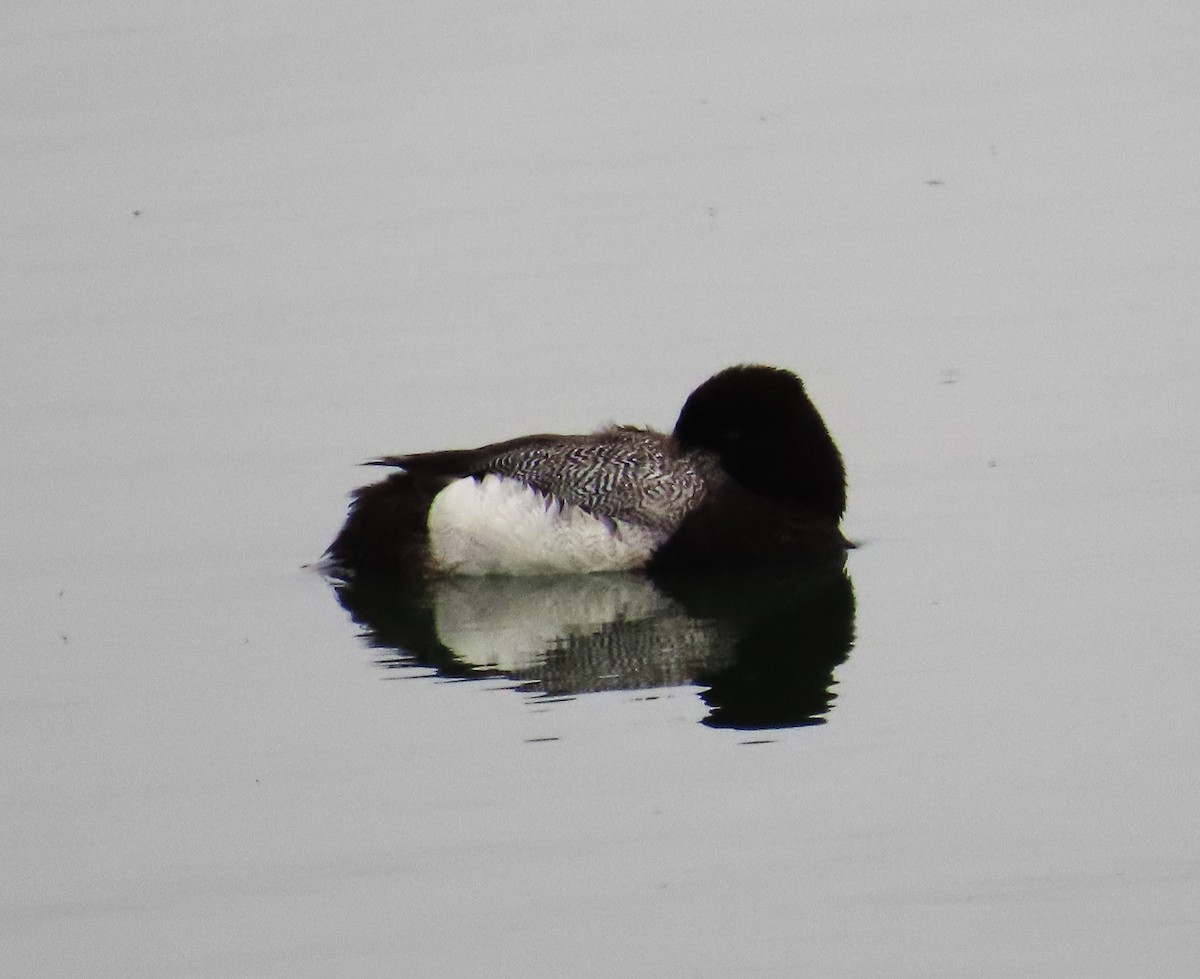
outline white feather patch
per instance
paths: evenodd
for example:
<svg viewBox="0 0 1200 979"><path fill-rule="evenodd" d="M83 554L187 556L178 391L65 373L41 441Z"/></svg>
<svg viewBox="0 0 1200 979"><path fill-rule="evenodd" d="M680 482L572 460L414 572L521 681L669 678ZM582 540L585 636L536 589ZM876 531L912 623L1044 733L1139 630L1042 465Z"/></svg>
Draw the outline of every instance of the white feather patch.
<svg viewBox="0 0 1200 979"><path fill-rule="evenodd" d="M583 573L627 570L643 566L664 537L664 533L623 521L601 519L574 505L550 497L518 480L489 474L481 480L469 477L452 482L434 498L428 516L430 548L434 566L442 572L473 575Z"/></svg>

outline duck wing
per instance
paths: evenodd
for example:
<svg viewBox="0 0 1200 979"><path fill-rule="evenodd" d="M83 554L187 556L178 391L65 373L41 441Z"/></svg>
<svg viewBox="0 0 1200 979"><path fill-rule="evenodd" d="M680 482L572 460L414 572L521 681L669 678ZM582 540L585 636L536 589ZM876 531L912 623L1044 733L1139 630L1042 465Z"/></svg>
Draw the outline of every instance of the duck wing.
<svg viewBox="0 0 1200 979"><path fill-rule="evenodd" d="M443 485L459 478L497 475L518 480L557 500L575 505L598 517L622 520L669 532L706 496L708 482L719 467L706 453L681 453L672 438L655 431L629 428L614 428L592 435L535 435L477 448L381 458L368 463L404 469L419 483L429 486Z"/></svg>

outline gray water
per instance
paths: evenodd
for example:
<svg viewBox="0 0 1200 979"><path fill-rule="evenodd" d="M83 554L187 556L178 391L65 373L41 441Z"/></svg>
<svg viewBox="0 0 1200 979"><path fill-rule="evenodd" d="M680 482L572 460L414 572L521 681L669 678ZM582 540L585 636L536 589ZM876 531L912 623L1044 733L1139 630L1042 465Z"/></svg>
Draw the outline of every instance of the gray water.
<svg viewBox="0 0 1200 979"><path fill-rule="evenodd" d="M0 357L0 578L6 598L0 644L0 932L6 971L22 976L1061 976L1193 975L1200 946L1200 785L1197 396L1197 17L1189 4L1068 4L1022 13L1003 5L614 5L535 11L363 1L332 9L305 4L28 8L6 14L4 159ZM776 363L801 373L849 463L850 642L801 683L777 654L787 723L714 723L714 676L737 665L744 620L700 621L671 596L542 590L483 601L510 610L504 633L471 593L443 594L433 635L457 655L443 663L367 636L311 564L335 533L365 458L622 421L669 428L687 392L714 370L741 361ZM612 610L614 601L645 625L600 650L566 644L549 660L526 641L565 609Z"/></svg>

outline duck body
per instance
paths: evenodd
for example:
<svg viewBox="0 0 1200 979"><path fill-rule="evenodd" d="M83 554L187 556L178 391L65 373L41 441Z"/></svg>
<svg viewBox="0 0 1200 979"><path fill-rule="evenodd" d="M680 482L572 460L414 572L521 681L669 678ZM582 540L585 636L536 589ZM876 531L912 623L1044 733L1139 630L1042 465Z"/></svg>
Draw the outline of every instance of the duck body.
<svg viewBox="0 0 1200 979"><path fill-rule="evenodd" d="M337 573L496 574L547 574L642 570L657 571L789 563L842 552L849 545L838 528L846 500L841 456L795 375L775 368L745 366L728 369L708 380L689 397L672 434L619 425L588 435L533 435L476 448L387 457L369 463L397 469L391 476L355 491L347 520L325 556Z"/></svg>

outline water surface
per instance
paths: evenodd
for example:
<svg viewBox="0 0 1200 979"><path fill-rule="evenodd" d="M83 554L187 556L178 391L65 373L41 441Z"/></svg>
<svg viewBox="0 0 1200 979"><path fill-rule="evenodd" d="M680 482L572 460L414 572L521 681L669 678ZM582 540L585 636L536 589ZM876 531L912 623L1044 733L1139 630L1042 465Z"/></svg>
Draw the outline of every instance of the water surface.
<svg viewBox="0 0 1200 979"><path fill-rule="evenodd" d="M26 8L9 14L0 76L13 96L3 160L5 326L0 334L0 583L6 596L0 667L0 925L8 970L19 976L796 976L1191 976L1198 957L1200 761L1197 464L1196 30L1191 6L1062 3L1053 8L628 4L529 12L361 1L346 7ZM362 459L619 421L670 427L687 392L716 369L741 361L776 363L801 373L849 462L851 556L815 616L803 591L766 610L618 584L451 591L400 609L341 597L309 569L337 529Z"/></svg>

